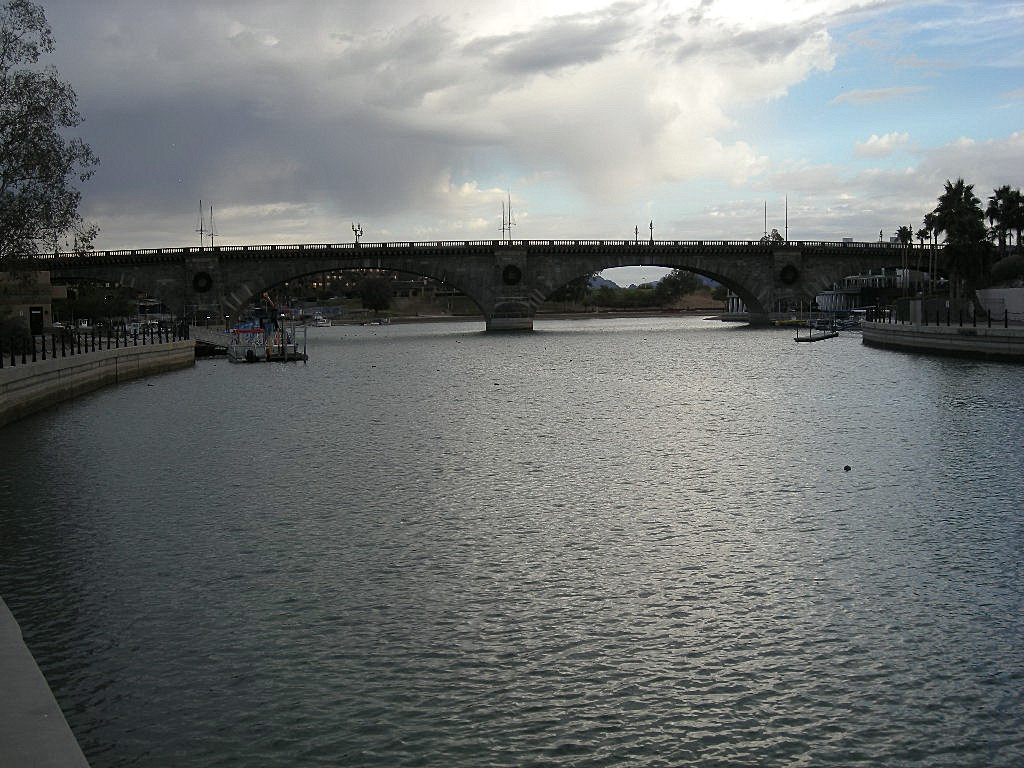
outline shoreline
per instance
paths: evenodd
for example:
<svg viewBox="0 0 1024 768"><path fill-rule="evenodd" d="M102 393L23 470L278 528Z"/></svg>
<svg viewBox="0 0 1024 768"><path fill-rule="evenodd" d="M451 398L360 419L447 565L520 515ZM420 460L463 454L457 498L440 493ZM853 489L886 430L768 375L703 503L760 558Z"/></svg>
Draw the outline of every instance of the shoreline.
<svg viewBox="0 0 1024 768"><path fill-rule="evenodd" d="M547 319L560 320L617 319L639 317L706 317L710 315L709 319L719 319L723 309L708 308L708 309L662 310L615 310L592 312L539 312L533 316L534 321ZM424 322L485 322L483 315L406 315L390 317L390 324L402 324ZM359 325L363 322L338 322L334 325Z"/></svg>
<svg viewBox="0 0 1024 768"><path fill-rule="evenodd" d="M968 358L975 358L1016 363L1024 362L1024 327L1018 326L1005 327L981 325L929 325L868 321L862 324L862 340L865 345L897 351Z"/></svg>

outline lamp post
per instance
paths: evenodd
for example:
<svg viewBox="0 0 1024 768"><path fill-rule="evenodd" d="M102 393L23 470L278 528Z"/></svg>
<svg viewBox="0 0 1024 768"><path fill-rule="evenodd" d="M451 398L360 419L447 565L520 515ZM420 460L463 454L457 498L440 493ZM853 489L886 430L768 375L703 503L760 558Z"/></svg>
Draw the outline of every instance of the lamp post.
<svg viewBox="0 0 1024 768"><path fill-rule="evenodd" d="M359 242L359 238L364 234L360 223L353 223L351 226L355 239L355 244L358 248Z"/></svg>

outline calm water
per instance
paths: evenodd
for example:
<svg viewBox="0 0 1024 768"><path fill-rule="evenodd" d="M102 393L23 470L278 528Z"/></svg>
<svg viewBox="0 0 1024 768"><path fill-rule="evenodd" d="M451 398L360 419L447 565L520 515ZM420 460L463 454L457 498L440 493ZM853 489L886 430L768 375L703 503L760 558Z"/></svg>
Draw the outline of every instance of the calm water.
<svg viewBox="0 0 1024 768"><path fill-rule="evenodd" d="M695 319L540 321L534 335L486 335L478 323L310 329L310 364L233 366L221 361L109 389L3 429L0 480L0 588L94 766L1006 766L1024 763L1023 368L866 349L855 333L814 345L793 344L791 331L740 329Z"/></svg>

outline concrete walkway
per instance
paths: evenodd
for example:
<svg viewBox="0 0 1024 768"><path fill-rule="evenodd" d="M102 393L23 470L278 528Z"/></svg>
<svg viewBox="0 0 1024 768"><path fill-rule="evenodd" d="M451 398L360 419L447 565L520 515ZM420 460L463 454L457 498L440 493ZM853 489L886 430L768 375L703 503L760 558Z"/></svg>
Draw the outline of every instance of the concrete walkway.
<svg viewBox="0 0 1024 768"><path fill-rule="evenodd" d="M949 325L926 325L911 323L863 322L862 327L863 343L872 346L908 351L915 351L962 357L974 357L1001 361L1024 362L1024 326L1012 325L1004 327L999 323L990 328L987 323L962 325L958 323Z"/></svg>
<svg viewBox="0 0 1024 768"><path fill-rule="evenodd" d="M0 768L77 768L88 764L45 679L24 642L20 627L4 602L0 598Z"/></svg>

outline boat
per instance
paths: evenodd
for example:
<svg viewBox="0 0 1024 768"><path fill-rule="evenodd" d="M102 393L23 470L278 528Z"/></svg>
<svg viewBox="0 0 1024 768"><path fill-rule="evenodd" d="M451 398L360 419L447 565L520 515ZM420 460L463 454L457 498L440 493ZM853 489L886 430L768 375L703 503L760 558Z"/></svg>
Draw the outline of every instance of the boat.
<svg viewBox="0 0 1024 768"><path fill-rule="evenodd" d="M838 331L832 324L826 324L820 322L808 322L807 326L808 330L807 335L801 335L799 329L794 340L797 342L814 342L840 336Z"/></svg>
<svg viewBox="0 0 1024 768"><path fill-rule="evenodd" d="M794 340L797 342L814 342L839 336L839 332L834 330L830 331L811 331L805 336L797 335Z"/></svg>
<svg viewBox="0 0 1024 768"><path fill-rule="evenodd" d="M308 358L304 351L300 351L292 330L282 327L273 320L258 319L233 327L229 332L230 336L227 351L227 357L230 362L252 363L265 361L274 362L304 361Z"/></svg>

